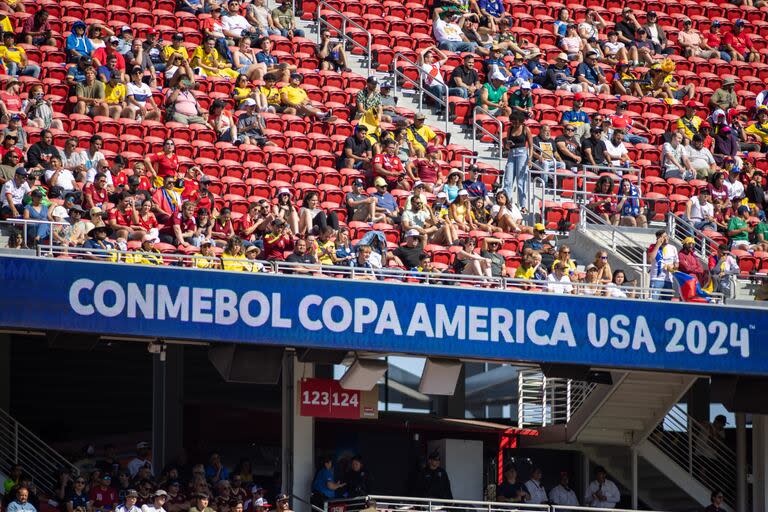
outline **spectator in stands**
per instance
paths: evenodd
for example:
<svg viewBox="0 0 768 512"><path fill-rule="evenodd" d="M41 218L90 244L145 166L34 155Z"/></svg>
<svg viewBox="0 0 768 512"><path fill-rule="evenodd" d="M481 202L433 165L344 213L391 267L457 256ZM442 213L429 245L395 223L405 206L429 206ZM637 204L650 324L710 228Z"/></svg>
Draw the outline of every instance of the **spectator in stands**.
<svg viewBox="0 0 768 512"><path fill-rule="evenodd" d="M572 74L568 64L569 59L567 53L559 53L556 57L554 63L549 65L541 78L537 78L537 82L544 88L550 90L563 90L575 93L581 92L583 86L574 83L575 79Z"/></svg>
<svg viewBox="0 0 768 512"><path fill-rule="evenodd" d="M50 14L46 9L41 8L36 11L34 15L27 18L24 22L21 33L21 41L26 44L30 44L38 47L46 45L51 46L57 46L55 39L52 38L52 28L49 21Z"/></svg>
<svg viewBox="0 0 768 512"><path fill-rule="evenodd" d="M731 298L734 290L735 281L734 283L735 276L739 274L740 270L736 257L730 251L727 245L723 244L718 247L716 256L711 256L708 264L715 291L724 294L726 298ZM710 425L709 434L724 438L724 431L721 435L717 430L710 428L715 425ZM708 444L699 443L705 450L711 450ZM722 423L724 427L725 422L723 419Z"/></svg>
<svg viewBox="0 0 768 512"><path fill-rule="evenodd" d="M400 220L400 210L395 199L387 190L387 183L383 178L379 177L374 180L374 186L377 190L371 196L376 199L376 214L385 216L382 221L392 224L397 224Z"/></svg>
<svg viewBox="0 0 768 512"><path fill-rule="evenodd" d="M212 37L206 37L202 45L196 47L193 53L190 65L198 75L203 77L222 78L233 80L237 78L238 72L231 68L231 64L222 57L216 47L216 40Z"/></svg>
<svg viewBox="0 0 768 512"><path fill-rule="evenodd" d="M90 57L90 56L94 49L90 40L86 35L86 24L79 20L73 23L71 33L66 40L65 46L67 54L67 63L77 62L80 57L85 56Z"/></svg>
<svg viewBox="0 0 768 512"><path fill-rule="evenodd" d="M91 505L95 510L102 511L114 510L118 502L116 490L111 485L112 480L110 474L104 474L101 478L99 485L91 489L89 495L89 500Z"/></svg>
<svg viewBox="0 0 768 512"><path fill-rule="evenodd" d="M268 36L273 35L280 35L280 31L276 28L269 9L267 9L265 0L254 0L247 5L245 17L258 31L258 33Z"/></svg>
<svg viewBox="0 0 768 512"><path fill-rule="evenodd" d="M713 174L710 178L710 182L707 187L711 195L712 200L715 205L719 205L728 206L729 198L728 190L724 183L725 174L718 171Z"/></svg>
<svg viewBox="0 0 768 512"><path fill-rule="evenodd" d="M357 124L352 135L346 138L338 164L338 168L370 169L372 164L372 155L373 151L371 143L368 137L368 127L362 124Z"/></svg>
<svg viewBox="0 0 768 512"><path fill-rule="evenodd" d="M687 18L683 22L683 30L678 33L678 43L682 49L682 55L685 57L695 57L707 59L719 57L719 51L709 46L699 32L699 31L693 28L693 22Z"/></svg>
<svg viewBox="0 0 768 512"><path fill-rule="evenodd" d="M494 116L509 116L512 111L508 104L508 89L505 84L507 78L498 70L492 73L480 90L479 105L486 109Z"/></svg>
<svg viewBox="0 0 768 512"><path fill-rule="evenodd" d="M533 151L533 138L531 132L524 124L525 117L519 112L515 112L510 117L505 146L508 152L508 157L503 178L503 187L509 198L515 197L515 185L517 190L517 204L527 207L528 177L528 164Z"/></svg>
<svg viewBox="0 0 768 512"><path fill-rule="evenodd" d="M750 250L751 246L749 240L750 236L754 231L754 227L749 225L750 209L747 205L740 205L737 210L737 215L732 216L728 224L728 231L727 233L732 249Z"/></svg>
<svg viewBox="0 0 768 512"><path fill-rule="evenodd" d="M0 217L5 218L11 217L16 218L21 217L23 209L23 200L26 194L30 192L30 186L27 182L27 178L29 174L26 169L20 167L15 170L13 179L9 179L5 182L0 191L2 208Z"/></svg>
<svg viewBox="0 0 768 512"><path fill-rule="evenodd" d="M734 60L749 62L760 62L760 54L756 49L751 39L748 34L744 32L744 28L747 23L744 19L737 19L734 23L732 31L726 33L723 37L723 49L728 52Z"/></svg>
<svg viewBox="0 0 768 512"><path fill-rule="evenodd" d="M304 37L304 31L296 28L296 23L290 0L281 0L276 8L271 11L272 20L275 28L280 31L281 35L288 38L299 37Z"/></svg>
<svg viewBox="0 0 768 512"><path fill-rule="evenodd" d="M582 110L586 96L582 93L576 93L573 97L573 101L571 109L563 112L561 119L562 125L569 124L579 128L584 127L590 123L590 119L587 113Z"/></svg>
<svg viewBox="0 0 768 512"><path fill-rule="evenodd" d="M487 237L483 239L480 255L488 260L490 267L492 277L510 277L506 264L506 260L504 256L498 253L502 246L502 240L496 237Z"/></svg>
<svg viewBox="0 0 768 512"><path fill-rule="evenodd" d="M424 252L423 248L424 244L424 238L421 232L416 229L410 229L404 234L405 241L405 245L401 245L393 251L393 261L394 265L410 270L416 270L419 266Z"/></svg>
<svg viewBox="0 0 768 512"><path fill-rule="evenodd" d="M315 269L307 266L308 265L315 265L317 262L315 256L308 251L308 244L306 240L302 238L298 238L295 243L293 252L287 256L285 261L296 265L284 270L285 273L290 274L303 274L307 275L319 272L319 269Z"/></svg>
<svg viewBox="0 0 768 512"><path fill-rule="evenodd" d="M586 54L584 62L580 63L576 71L575 78L582 86L583 90L596 94L606 94L610 93L610 88L605 76L601 69L597 65L597 61L598 53L591 51Z"/></svg>
<svg viewBox="0 0 768 512"><path fill-rule="evenodd" d="M470 237L459 240L461 245L459 250L455 253L453 267L455 272L459 274L491 277L491 273L490 260L474 252L476 247L476 239Z"/></svg>
<svg viewBox="0 0 768 512"><path fill-rule="evenodd" d="M509 465L504 469L503 476L503 481L499 486L497 490L497 500L501 502L524 503L530 498L527 488L522 482L517 482L517 470L515 466Z"/></svg>
<svg viewBox="0 0 768 512"><path fill-rule="evenodd" d="M566 271L566 267L564 263L559 261L556 261L553 266L552 271L547 278L547 291L551 293L562 294L575 294L575 289L571 283L571 279Z"/></svg>
<svg viewBox="0 0 768 512"><path fill-rule="evenodd" d="M679 262L679 271L696 277L700 285L703 287L709 282L709 277L708 272L695 252L695 238L688 236L682 240L682 248L678 254Z"/></svg>
<svg viewBox="0 0 768 512"><path fill-rule="evenodd" d="M745 133L755 137L760 143L760 151L764 153L768 151L768 107L763 106L757 109L755 115L756 121L745 128Z"/></svg>
<svg viewBox="0 0 768 512"><path fill-rule="evenodd" d="M479 80L479 76L475 68L475 55L471 54L466 54L463 58L462 65L456 66L451 73L448 85L451 94L467 98L474 98L476 94L482 86Z"/></svg>
<svg viewBox="0 0 768 512"><path fill-rule="evenodd" d="M36 84L31 87L29 92L27 106L25 112L29 127L41 129L46 129L53 128L61 130L63 126L61 121L53 118L53 109L51 100L45 98L42 85ZM11 116L11 122L15 116ZM23 130L20 125L18 129Z"/></svg>
<svg viewBox="0 0 768 512"><path fill-rule="evenodd" d="M138 493L133 489L128 489L125 493L124 502L116 507L115 512L140 512L140 509L136 505L138 497Z"/></svg>
<svg viewBox="0 0 768 512"><path fill-rule="evenodd" d="M347 218L352 220L366 222L377 222L383 219L383 215L376 215L376 199L367 195L364 188L364 183L362 179L356 178L352 183L352 190L345 195L345 202L347 209Z"/></svg>
<svg viewBox="0 0 768 512"><path fill-rule="evenodd" d="M443 8L435 8L432 15L433 23L433 35L438 44L438 49L454 52L475 52L477 48L477 43L469 41L462 29L464 24L469 16L467 13L461 14L456 13Z"/></svg>
<svg viewBox="0 0 768 512"><path fill-rule="evenodd" d="M617 105L615 114L608 117L614 129L624 130L624 136L623 141L633 144L646 144L649 142L648 138L632 133L635 128L649 135L650 131L646 124L638 120L634 120L631 116L627 115L628 103L625 101L620 101Z"/></svg>
<svg viewBox="0 0 768 512"><path fill-rule="evenodd" d="M331 211L327 215L324 209L320 207L320 200L318 191L308 191L304 196L302 202L302 206L299 212L299 235L304 235L311 231L319 232L323 232L327 226L332 227L334 231L338 231L339 227L339 222L336 212Z"/></svg>
<svg viewBox="0 0 768 512"><path fill-rule="evenodd" d="M563 135L559 136L555 139L556 149L566 168L575 172L576 168L582 163L581 150L581 146L576 136L577 126L569 123L564 126L563 131Z"/></svg>
<svg viewBox="0 0 768 512"><path fill-rule="evenodd" d="M739 103L735 90L735 79L732 77L725 77L720 88L718 88L710 98L709 105L712 110L720 109L724 111L737 107Z"/></svg>
<svg viewBox="0 0 768 512"><path fill-rule="evenodd" d="M159 186L165 183L165 177L175 177L179 167L179 161L177 153L176 155L175 142L171 139L166 139L163 143L162 150L154 153L145 157L144 162L147 169L147 175L153 181L155 186Z"/></svg>
<svg viewBox="0 0 768 512"><path fill-rule="evenodd" d="M306 91L300 86L304 76L298 73L291 73L289 84L280 89L281 99L281 103L283 106L283 113L313 117L320 121L329 122L335 121L336 117L332 116L330 112L324 112L312 106Z"/></svg>
<svg viewBox="0 0 768 512"><path fill-rule="evenodd" d="M549 492L549 503L553 505L562 506L579 506L579 502L575 492L570 486L569 473L566 471L561 471L560 474L559 484L551 489Z"/></svg>
<svg viewBox="0 0 768 512"><path fill-rule="evenodd" d="M64 501L67 512L73 512L77 509L86 510L90 509L90 501L86 489L86 481L83 476L79 476L74 479L73 486L68 493ZM83 239L83 244L85 243L85 239ZM85 237L85 233L83 233L83 237Z"/></svg>
<svg viewBox="0 0 768 512"><path fill-rule="evenodd" d="M232 238L235 234L234 224L231 215L231 209L227 207L223 207L220 211L218 216L213 221L211 231L211 237L218 246L222 247L226 245L226 241Z"/></svg>
<svg viewBox="0 0 768 512"><path fill-rule="evenodd" d="M563 169L565 166L559 154L556 150L555 141L551 136L551 127L547 124L542 124L539 129L539 133L533 139L534 150L533 157L534 162L543 167L546 172L552 172L558 169Z"/></svg>
<svg viewBox="0 0 768 512"><path fill-rule="evenodd" d="M615 483L607 479L607 471L601 466L597 466L594 471L595 479L589 483L585 493L584 502L585 505L593 508L614 508L621 499L621 495Z"/></svg>
<svg viewBox="0 0 768 512"><path fill-rule="evenodd" d="M200 107L191 90L193 82L187 78L183 78L178 82L177 87L168 91L165 103L167 111L171 113L170 120L186 125L197 124L205 125L209 127L207 119L208 113Z"/></svg>
<svg viewBox="0 0 768 512"><path fill-rule="evenodd" d="M602 126L593 126L590 130L590 137L583 139L581 147L581 154L585 164L596 166L608 166L608 162L606 154L606 141L602 139L603 131Z"/></svg>
<svg viewBox="0 0 768 512"><path fill-rule="evenodd" d="M605 155L612 167L629 167L632 163L627 149L623 142L625 137L625 130L615 127L610 137L605 142Z"/></svg>
<svg viewBox="0 0 768 512"><path fill-rule="evenodd" d="M598 277L598 271L594 264L588 264L585 269L585 275L583 280L583 284L579 289L580 294L590 296L603 296L604 294L603 286Z"/></svg>
<svg viewBox="0 0 768 512"><path fill-rule="evenodd" d="M40 141L32 145L27 152L27 159L26 164L28 169L35 169L44 170L49 164L51 156L59 155L59 151L53 143L53 134L48 130L42 130L40 133Z"/></svg>
<svg viewBox="0 0 768 512"><path fill-rule="evenodd" d="M636 186L624 177L619 184L617 200L615 207L616 214L613 218L613 224L616 225L620 224L624 226L647 228L647 219L644 213L645 208L641 207L639 191Z"/></svg>
<svg viewBox="0 0 768 512"><path fill-rule="evenodd" d="M713 156L717 165L723 166L728 159L735 160L739 151L739 142L735 135L734 131L728 126L722 126L715 135L714 142Z"/></svg>
<svg viewBox="0 0 768 512"><path fill-rule="evenodd" d="M0 57L8 75L15 76L30 76L35 78L39 77L41 69L37 64L29 62L25 51L22 47L15 45L15 35L12 31L3 33L3 43L0 47Z"/></svg>
<svg viewBox="0 0 768 512"><path fill-rule="evenodd" d="M237 0L228 0L226 12L222 17L222 31L229 43L238 43L243 34L249 34L255 29L245 17L240 12L240 2Z"/></svg>
<svg viewBox="0 0 768 512"><path fill-rule="evenodd" d="M424 122L426 118L425 114L419 112L414 115L414 121L407 129L406 135L408 140L412 147L414 152L414 156L423 158L426 154L426 150L429 145L437 143L437 134L427 125Z"/></svg>
<svg viewBox="0 0 768 512"><path fill-rule="evenodd" d="M508 106L511 108L512 112L516 112L525 116L526 119L532 117L533 99L531 91L532 87L531 83L527 81L520 81L518 90L508 95Z"/></svg>
<svg viewBox="0 0 768 512"><path fill-rule="evenodd" d="M356 112L355 116L358 120L367 111L378 108L381 104L381 95L379 91L378 81L375 76L370 76L366 81L366 86L359 91L356 96Z"/></svg>
<svg viewBox="0 0 768 512"><path fill-rule="evenodd" d="M265 82L268 74L271 74L275 79L284 82L288 82L292 73L297 68L293 65L285 63L280 63L277 57L272 55L271 51L273 47L272 41L268 38L264 36L258 43L259 48L261 48L261 52L256 55L258 63L265 65L266 69ZM271 96L267 95L268 100Z"/></svg>
<svg viewBox="0 0 768 512"><path fill-rule="evenodd" d="M718 167L713 155L703 144L703 137L699 134L695 134L692 139L690 145L686 146L686 155L692 167L696 173L696 178L707 180L713 173L717 172Z"/></svg>
<svg viewBox="0 0 768 512"><path fill-rule="evenodd" d="M329 30L323 30L321 36L321 40L316 50L317 55L321 62L320 70L330 70L338 72L346 72L350 71L345 50L345 43L342 41L331 39Z"/></svg>
<svg viewBox="0 0 768 512"><path fill-rule="evenodd" d="M105 100L105 94L104 83L96 79L96 74L93 67L88 67L85 71L85 82L77 84L76 91L77 102L75 106L76 113L86 115L90 117L103 116L109 116L109 111L108 106Z"/></svg>
<svg viewBox="0 0 768 512"><path fill-rule="evenodd" d="M656 243L650 247L648 253L648 259L650 263L650 286L652 290L651 300L672 300L674 272L677 271L679 264L678 252L676 248L669 243L669 236L663 229L656 232ZM661 297L660 290L666 290L665 294Z"/></svg>
<svg viewBox="0 0 768 512"><path fill-rule="evenodd" d="M619 298L634 298L635 292L626 288L625 283L633 283L636 281L626 281L626 276L624 270L618 269L613 272L613 276L611 282L606 285L606 295L610 297Z"/></svg>
<svg viewBox="0 0 768 512"><path fill-rule="evenodd" d="M7 81L4 91L0 92L0 112L2 115L2 119L7 122L12 116L17 115L21 116L24 112L24 105L21 98L21 83L14 78Z"/></svg>
<svg viewBox="0 0 768 512"><path fill-rule="evenodd" d="M457 193L449 208L449 218L456 226L460 230L468 232L474 229L473 219L471 217L471 205L467 191L461 188Z"/></svg>
<svg viewBox="0 0 768 512"><path fill-rule="evenodd" d="M662 148L662 166L664 170L663 178L679 178L688 181L694 178L696 173L686 155L685 147L683 145L683 135L679 131L672 134L669 141L664 144Z"/></svg>
<svg viewBox="0 0 768 512"><path fill-rule="evenodd" d="M704 510L704 512L725 512L726 509L722 507L723 503L724 497L723 493L718 489L712 491L710 499L711 499L711 504L707 506Z"/></svg>
<svg viewBox="0 0 768 512"><path fill-rule="evenodd" d="M398 188L403 190L407 190L411 187L407 181L407 175L402 163L396 153L397 145L395 141L391 139L386 139L381 143L382 151L375 156L372 161L373 173L373 177L381 177L385 179L389 187L393 189Z"/></svg>
<svg viewBox="0 0 768 512"><path fill-rule="evenodd" d="M674 49L668 47L668 42L666 34L659 21L656 11L648 11L646 15L646 22L643 27L648 35L650 40L653 45L654 52L658 54L666 54L664 55L674 54Z"/></svg>
<svg viewBox="0 0 768 512"><path fill-rule="evenodd" d="M688 101L685 105L685 112L683 116L678 119L676 125L678 130L682 130L686 138L690 141L693 137L695 135L699 133L699 129L703 121L696 113L696 111L698 104L694 101Z"/></svg>
<svg viewBox="0 0 768 512"><path fill-rule="evenodd" d="M36 508L29 502L30 494L29 488L24 486L17 486L15 492L15 499L8 504L7 508L7 512L37 512Z"/></svg>
<svg viewBox="0 0 768 512"><path fill-rule="evenodd" d="M167 500L168 496L167 491L160 489L153 494L151 503L144 504L141 508L142 512L165 512L164 506Z"/></svg>

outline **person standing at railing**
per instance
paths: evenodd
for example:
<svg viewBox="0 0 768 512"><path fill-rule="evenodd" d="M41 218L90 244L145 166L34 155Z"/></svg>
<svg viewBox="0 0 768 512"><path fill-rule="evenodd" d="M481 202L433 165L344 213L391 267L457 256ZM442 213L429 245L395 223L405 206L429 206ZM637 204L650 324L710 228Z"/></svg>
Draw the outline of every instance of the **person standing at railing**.
<svg viewBox="0 0 768 512"><path fill-rule="evenodd" d="M621 497L620 491L614 482L607 479L607 473L604 467L598 465L594 471L595 479L589 484L585 493L584 502L586 506L594 508L615 508Z"/></svg>
<svg viewBox="0 0 768 512"><path fill-rule="evenodd" d="M650 264L650 286L653 291L651 295L651 300L671 300L673 296L673 274L678 270L679 262L678 251L673 245L669 244L669 235L663 230L656 231L656 240L655 244L651 246L648 252L648 260ZM662 289L666 292L661 296Z"/></svg>
<svg viewBox="0 0 768 512"><path fill-rule="evenodd" d="M504 469L503 477L504 481L497 487L496 498L498 502L526 503L531 497L526 487L523 483L517 481L517 470L515 466L511 465Z"/></svg>
<svg viewBox="0 0 768 512"><path fill-rule="evenodd" d="M439 452L436 450L429 454L426 466L418 473L414 487L418 497L453 500L453 497L450 482L447 472L441 466L441 458Z"/></svg>
<svg viewBox="0 0 768 512"><path fill-rule="evenodd" d="M570 486L569 475L567 471L560 471L560 477L559 484L551 489L549 492L549 501L551 505L568 506L574 506L578 507L580 505L576 493Z"/></svg>
<svg viewBox="0 0 768 512"><path fill-rule="evenodd" d="M533 504L548 504L548 498L547 493L542 482L542 471L539 467L534 467L531 472L530 479L524 484L530 496L528 503Z"/></svg>
<svg viewBox="0 0 768 512"><path fill-rule="evenodd" d="M48 238L50 234L50 225L44 222L53 220L49 214L49 210L48 206L42 203L43 195L41 191L36 188L29 193L33 203L24 206L23 219L37 221L40 223L32 223L27 226L27 235L28 237L27 244L31 246L36 246L40 243Z"/></svg>
<svg viewBox="0 0 768 512"><path fill-rule="evenodd" d="M503 179L503 188L509 198L513 198L517 195L518 200L517 204L522 208L527 208L528 204L529 173L528 166L533 150L533 138L531 132L524 124L525 116L519 112L513 112L509 119L509 129L506 137L505 146L508 152L508 156ZM515 184L518 192L515 194Z"/></svg>

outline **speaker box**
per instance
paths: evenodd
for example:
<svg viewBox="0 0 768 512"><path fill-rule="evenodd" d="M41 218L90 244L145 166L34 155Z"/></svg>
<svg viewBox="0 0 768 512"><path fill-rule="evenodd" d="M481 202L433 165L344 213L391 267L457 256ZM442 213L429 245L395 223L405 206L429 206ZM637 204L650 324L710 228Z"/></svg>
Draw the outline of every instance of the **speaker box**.
<svg viewBox="0 0 768 512"><path fill-rule="evenodd" d="M236 344L222 344L209 347L208 356L210 361L226 382L253 384L273 385L278 383L281 374L283 351L282 347L260 347Z"/></svg>
<svg viewBox="0 0 768 512"><path fill-rule="evenodd" d="M348 351L338 350L329 350L307 349L297 349L297 359L303 363L313 363L333 365L341 364L346 357Z"/></svg>
<svg viewBox="0 0 768 512"><path fill-rule="evenodd" d="M427 358L422 374L419 386L419 392L429 395L435 395L454 396L456 385L461 372L462 366L461 360L447 359Z"/></svg>
<svg viewBox="0 0 768 512"><path fill-rule="evenodd" d="M344 375L340 380L340 384L342 388L347 389L365 391L370 391L384 374L388 368L388 364L386 360L372 359L357 359L347 370Z"/></svg>
<svg viewBox="0 0 768 512"><path fill-rule="evenodd" d="M55 348L69 350L74 350L89 351L95 348L99 342L100 336L98 335L54 331L46 333L47 340L50 348Z"/></svg>

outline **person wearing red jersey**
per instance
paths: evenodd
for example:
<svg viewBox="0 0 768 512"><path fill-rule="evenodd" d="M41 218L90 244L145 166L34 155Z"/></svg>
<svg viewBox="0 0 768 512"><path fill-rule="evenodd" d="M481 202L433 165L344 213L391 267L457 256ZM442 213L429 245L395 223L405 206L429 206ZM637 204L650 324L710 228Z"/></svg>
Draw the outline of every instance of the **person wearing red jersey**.
<svg viewBox="0 0 768 512"><path fill-rule="evenodd" d="M396 144L394 140L388 139L383 142L382 152L376 155L373 160L373 178L380 177L384 178L390 188L398 188L406 190L410 188L406 180L406 174L402 162L396 154Z"/></svg>
<svg viewBox="0 0 768 512"><path fill-rule="evenodd" d="M163 187L157 189L154 193L152 198L154 203L154 212L160 222L165 222L177 212L182 203L181 195L174 189L175 183L175 178L171 175L165 177L163 181Z"/></svg>
<svg viewBox="0 0 768 512"><path fill-rule="evenodd" d="M159 232L159 224L152 210L154 205L152 199L147 199L142 202L135 219L135 223L130 227L136 232L142 232L146 233L153 238L158 238Z"/></svg>
<svg viewBox="0 0 768 512"><path fill-rule="evenodd" d="M120 194L119 199L115 207L109 211L108 225L114 230L118 237L129 238L138 238L145 233L142 231L134 233L131 226L138 223L138 216L134 208L133 197L129 192L124 192Z"/></svg>
<svg viewBox="0 0 768 512"><path fill-rule="evenodd" d="M284 260L284 252L292 250L294 245L291 236L291 232L286 223L281 219L274 219L271 224L271 231L264 236L263 241L264 249L263 254L265 259L269 261L276 260L280 261Z"/></svg>
<svg viewBox="0 0 768 512"><path fill-rule="evenodd" d="M162 242L172 244L181 247L188 247L192 245L192 239L196 233L196 220L194 214L194 203L187 201L169 217L165 225L160 231L160 238Z"/></svg>
<svg viewBox="0 0 768 512"><path fill-rule="evenodd" d="M108 201L107 178L104 173L98 173L93 182L86 184L83 190L83 197L82 206L86 209L90 209L94 207L98 207L103 208Z"/></svg>
<svg viewBox="0 0 768 512"><path fill-rule="evenodd" d="M175 142L171 139L165 139L162 150L147 156L144 160L149 175L154 181L155 186L162 186L164 177L168 176L175 177L177 171L179 167L179 161L175 151Z"/></svg>
<svg viewBox="0 0 768 512"><path fill-rule="evenodd" d="M747 33L744 32L746 21L742 19L737 19L734 24L732 31L724 34L722 39L723 47L732 57L735 60L750 62L760 62L760 54L755 48L753 43Z"/></svg>
<svg viewBox="0 0 768 512"><path fill-rule="evenodd" d="M101 511L114 510L118 503L118 498L116 490L111 485L111 477L109 474L105 474L101 479L99 485L92 488L89 494L89 501L91 506L94 511Z"/></svg>
<svg viewBox="0 0 768 512"><path fill-rule="evenodd" d="M245 242L254 242L258 232L264 232L268 227L270 223L271 217L269 213L269 205L267 201L263 199L256 203L251 203L247 213L241 217L237 225L236 234Z"/></svg>

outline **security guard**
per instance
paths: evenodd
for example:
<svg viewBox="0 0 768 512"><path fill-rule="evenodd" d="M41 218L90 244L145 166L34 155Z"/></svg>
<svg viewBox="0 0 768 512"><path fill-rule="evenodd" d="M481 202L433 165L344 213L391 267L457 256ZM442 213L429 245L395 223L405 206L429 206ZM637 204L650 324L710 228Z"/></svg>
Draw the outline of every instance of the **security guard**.
<svg viewBox="0 0 768 512"><path fill-rule="evenodd" d="M443 499L453 499L449 478L446 471L441 466L441 460L439 452L436 450L429 454L426 467L418 474L416 489L420 496L428 498Z"/></svg>

